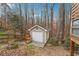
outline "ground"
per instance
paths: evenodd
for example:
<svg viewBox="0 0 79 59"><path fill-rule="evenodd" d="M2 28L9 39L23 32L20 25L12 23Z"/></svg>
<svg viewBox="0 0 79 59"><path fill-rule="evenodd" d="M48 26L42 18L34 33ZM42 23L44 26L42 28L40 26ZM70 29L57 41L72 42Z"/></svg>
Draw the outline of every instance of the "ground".
<svg viewBox="0 0 79 59"><path fill-rule="evenodd" d="M65 50L63 46L52 46L49 44L47 45L43 48L41 48L33 46L28 47L27 45L24 45L20 47L21 48L6 50L8 49L0 49L0 55L3 56L69 56L70 54L69 50ZM79 54L74 54L77 55Z"/></svg>

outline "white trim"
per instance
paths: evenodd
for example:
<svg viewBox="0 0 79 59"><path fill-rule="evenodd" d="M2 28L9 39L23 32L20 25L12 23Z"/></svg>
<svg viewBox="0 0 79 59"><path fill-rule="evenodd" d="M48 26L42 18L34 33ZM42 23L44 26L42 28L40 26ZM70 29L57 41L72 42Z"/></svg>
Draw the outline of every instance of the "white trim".
<svg viewBox="0 0 79 59"><path fill-rule="evenodd" d="M34 26L27 30L30 31L35 27L37 26L38 27L44 30L44 31L48 31L46 29L38 25L34 25Z"/></svg>
<svg viewBox="0 0 79 59"><path fill-rule="evenodd" d="M72 29L79 29L79 26L72 26Z"/></svg>
<svg viewBox="0 0 79 59"><path fill-rule="evenodd" d="M73 36L77 38L79 38L79 36L72 33L71 36Z"/></svg>

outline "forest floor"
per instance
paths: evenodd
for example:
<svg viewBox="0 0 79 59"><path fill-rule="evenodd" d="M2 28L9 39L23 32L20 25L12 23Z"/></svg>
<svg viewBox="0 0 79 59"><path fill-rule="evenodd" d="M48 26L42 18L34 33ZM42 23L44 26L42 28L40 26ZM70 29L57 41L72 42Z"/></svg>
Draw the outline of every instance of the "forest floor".
<svg viewBox="0 0 79 59"><path fill-rule="evenodd" d="M26 45L19 47L21 48L6 50L8 49L1 49L0 52L0 56L69 56L70 54L69 50L65 50L63 46L52 46L49 44L47 44L44 48L34 47L36 46L32 46L28 47L30 48L26 47ZM78 54L75 54L75 56L78 56Z"/></svg>
<svg viewBox="0 0 79 59"><path fill-rule="evenodd" d="M39 48L37 47L32 50L33 51L35 52L31 53L33 52L29 53L28 54L28 55L37 56L70 56L70 51L65 49L63 46L52 46L49 44L48 44L43 48ZM78 56L79 56L79 54L74 53L76 54L73 55Z"/></svg>

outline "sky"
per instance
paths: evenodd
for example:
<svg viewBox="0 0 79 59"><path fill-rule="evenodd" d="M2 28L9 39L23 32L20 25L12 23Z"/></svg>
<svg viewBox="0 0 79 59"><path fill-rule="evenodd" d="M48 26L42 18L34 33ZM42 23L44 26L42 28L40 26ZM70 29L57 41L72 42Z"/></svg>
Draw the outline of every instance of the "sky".
<svg viewBox="0 0 79 59"><path fill-rule="evenodd" d="M34 4L34 6L35 10L39 13L44 7L43 8L43 4L39 4L41 3L37 4ZM58 16L58 11L59 7L58 3L55 3L54 6L54 12L55 16ZM50 4L48 4L48 9L50 6Z"/></svg>
<svg viewBox="0 0 79 59"><path fill-rule="evenodd" d="M45 5L44 3L27 3L29 4L25 3L26 4L23 3L21 4L24 4L25 5L24 9L25 7L27 10L27 5L30 12L31 8L34 8L35 14L36 16L40 15L39 16L41 15L41 11L44 9ZM59 16L59 3L54 3L54 17L56 20ZM15 4L14 2L14 5L9 3L8 5L15 10L18 8L16 8L18 4L19 3ZM48 10L50 8L51 4L49 2L48 5ZM25 12L23 11L24 14L26 11L25 9ZM47 11L50 12L50 10ZM43 10L42 14L44 12ZM66 9L68 9L67 7ZM68 4L67 3L67 5L68 5ZM23 8L22 7L22 9L23 9ZM44 15L43 14L43 16L44 16ZM50 15L49 14L49 16L50 16Z"/></svg>
<svg viewBox="0 0 79 59"><path fill-rule="evenodd" d="M40 14L41 10L45 9L44 8L44 3L31 3L27 4L28 6L28 8L31 8L29 9L34 8L35 12L38 14ZM59 7L58 3L55 3L54 6L54 16L58 16L58 11ZM48 8L50 8L50 3L48 3ZM11 8L12 8L10 4L8 4ZM15 6L16 8L16 5ZM27 6L26 7L27 9ZM50 10L49 9L49 11L50 11Z"/></svg>
<svg viewBox="0 0 79 59"><path fill-rule="evenodd" d="M54 6L54 14L57 18L58 17L59 9L59 4L57 2Z"/></svg>
<svg viewBox="0 0 79 59"><path fill-rule="evenodd" d="M40 3L36 3L34 4L29 4L29 8L33 8L34 6L34 9L37 15L40 14L41 10L45 9L44 8L44 4ZM58 8L59 10L59 5L60 4L56 3L54 5L54 14L55 20L58 16L58 12L59 14ZM50 8L50 3L48 3L48 8ZM49 11L50 11L50 10L49 9Z"/></svg>

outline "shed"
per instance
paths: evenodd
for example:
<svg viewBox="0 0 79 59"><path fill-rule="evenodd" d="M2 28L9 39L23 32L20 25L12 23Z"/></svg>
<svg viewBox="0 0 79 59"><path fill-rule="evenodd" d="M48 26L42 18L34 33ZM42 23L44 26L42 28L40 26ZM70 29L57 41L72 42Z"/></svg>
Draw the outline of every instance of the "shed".
<svg viewBox="0 0 79 59"><path fill-rule="evenodd" d="M35 25L29 29L30 34L32 38L32 43L36 46L40 47L44 47L44 46L47 41L49 37L49 31L42 27L38 25Z"/></svg>

